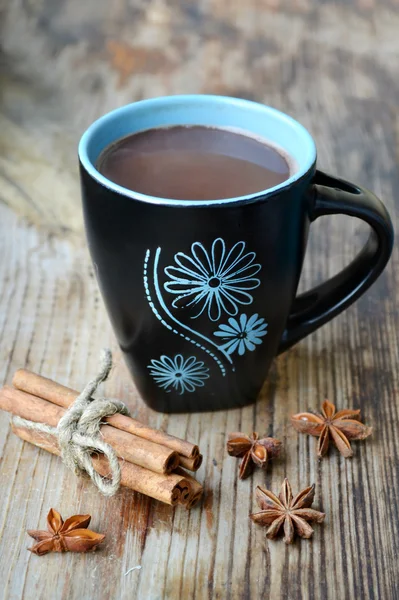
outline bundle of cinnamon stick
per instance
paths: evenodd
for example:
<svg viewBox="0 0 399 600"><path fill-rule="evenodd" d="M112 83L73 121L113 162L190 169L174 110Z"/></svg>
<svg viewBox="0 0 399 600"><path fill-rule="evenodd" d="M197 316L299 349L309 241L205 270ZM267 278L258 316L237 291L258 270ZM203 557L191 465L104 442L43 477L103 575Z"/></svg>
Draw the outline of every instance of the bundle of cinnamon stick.
<svg viewBox="0 0 399 600"><path fill-rule="evenodd" d="M203 490L202 485L184 470L197 471L203 461L197 445L151 428L132 418L121 414L116 414L104 419L107 424L101 425L101 433L105 442L112 446L119 458L121 470L121 485L170 505L181 504L190 509L200 500ZM0 409L27 420L55 427L68 408L78 396L78 392L27 370L19 369L13 377L13 386L4 386L0 391ZM60 452L55 436L12 423L12 430L20 438L48 451L59 456ZM103 455L92 456L95 470L103 476L109 476L109 463Z"/></svg>

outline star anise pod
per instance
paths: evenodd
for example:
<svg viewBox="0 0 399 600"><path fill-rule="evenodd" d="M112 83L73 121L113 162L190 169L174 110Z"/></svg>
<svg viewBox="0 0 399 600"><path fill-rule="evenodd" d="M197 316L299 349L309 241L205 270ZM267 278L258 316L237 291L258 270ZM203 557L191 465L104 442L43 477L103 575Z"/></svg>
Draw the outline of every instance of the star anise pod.
<svg viewBox="0 0 399 600"><path fill-rule="evenodd" d="M254 432L251 437L240 432L229 434L229 438L227 444L227 451L230 456L243 457L239 470L239 478L244 479L252 472L254 465L263 468L269 459L276 457L279 453L282 445L281 441L270 437L259 439L258 433Z"/></svg>
<svg viewBox="0 0 399 600"><path fill-rule="evenodd" d="M321 413L308 413L310 412L299 413L291 417L291 422L293 426L298 432L318 437L317 455L322 458L328 450L330 439L334 442L340 453L346 458L351 457L353 453L349 440L362 440L369 436L372 432L372 428L365 425L360 422L360 410L343 410L336 412L335 405L327 400L323 403Z"/></svg>
<svg viewBox="0 0 399 600"><path fill-rule="evenodd" d="M261 511L250 515L251 519L256 523L268 527L266 534L267 538L274 539L283 527L284 531L284 541L288 544L292 543L296 532L301 538L310 538L313 534L313 530L308 522L312 522L323 523L326 514L310 508L313 502L315 491L315 485L306 488L293 498L291 486L287 478L286 478L283 483L278 497L270 491L258 486L256 492L256 499Z"/></svg>
<svg viewBox="0 0 399 600"><path fill-rule="evenodd" d="M55 509L51 508L47 517L47 523L48 531L36 530L28 530L28 534L38 542L38 543L28 550L38 555L43 555L52 552L86 552L94 548L105 539L105 535L97 533L87 529L91 519L91 515L78 515L72 516L64 522L61 516Z"/></svg>

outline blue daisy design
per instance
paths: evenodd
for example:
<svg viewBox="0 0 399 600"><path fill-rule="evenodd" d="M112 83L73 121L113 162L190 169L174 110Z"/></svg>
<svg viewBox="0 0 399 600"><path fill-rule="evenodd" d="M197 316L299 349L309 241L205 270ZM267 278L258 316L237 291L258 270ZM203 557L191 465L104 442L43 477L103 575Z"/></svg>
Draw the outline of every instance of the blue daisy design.
<svg viewBox="0 0 399 600"><path fill-rule="evenodd" d="M196 318L206 312L211 321L218 321L224 313L235 317L239 312L239 305L249 305L254 301L250 291L256 289L260 284L260 280L256 277L262 266L255 262L256 253L246 251L246 244L242 241L238 242L227 252L224 239L218 238L213 243L209 253L202 243L196 242L191 245L191 255L178 252L174 257L175 265L166 267L164 271L169 279L164 285L166 291L177 296L172 303L173 308L192 307L197 307L197 314L191 318Z"/></svg>
<svg viewBox="0 0 399 600"><path fill-rule="evenodd" d="M197 387L204 387L205 380L209 378L209 370L202 361L197 361L196 357L192 356L185 360L182 355L179 354L172 358L162 355L159 360L153 359L148 367L152 376L157 384L168 392L172 390L178 391L181 395L185 392L194 392Z"/></svg>
<svg viewBox="0 0 399 600"><path fill-rule="evenodd" d="M248 320L247 314L241 314L239 320L230 317L228 320L229 325L225 324L218 325L220 329L213 334L227 341L219 348L224 350L229 354L234 353L237 349L239 355L244 355L246 350L253 351L263 342L262 337L267 334L267 322L257 314L252 315Z"/></svg>

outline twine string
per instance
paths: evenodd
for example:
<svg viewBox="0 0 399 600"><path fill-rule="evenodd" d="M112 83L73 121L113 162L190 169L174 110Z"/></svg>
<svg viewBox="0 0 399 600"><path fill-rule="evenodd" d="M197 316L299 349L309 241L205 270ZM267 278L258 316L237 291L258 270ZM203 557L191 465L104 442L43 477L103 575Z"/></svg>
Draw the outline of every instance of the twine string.
<svg viewBox="0 0 399 600"><path fill-rule="evenodd" d="M112 367L112 355L110 349L104 349L101 354L99 372L85 387L60 420L56 429L43 423L38 423L18 417L13 417L13 424L44 433L56 436L64 464L77 475L88 475L103 495L108 496L114 495L120 487L121 469L115 450L102 439L100 428L104 418L118 413L129 416L129 412L125 404L120 401L103 398L93 399L93 395L100 383L106 380ZM104 478L93 468L92 453L102 453L108 459L111 478Z"/></svg>

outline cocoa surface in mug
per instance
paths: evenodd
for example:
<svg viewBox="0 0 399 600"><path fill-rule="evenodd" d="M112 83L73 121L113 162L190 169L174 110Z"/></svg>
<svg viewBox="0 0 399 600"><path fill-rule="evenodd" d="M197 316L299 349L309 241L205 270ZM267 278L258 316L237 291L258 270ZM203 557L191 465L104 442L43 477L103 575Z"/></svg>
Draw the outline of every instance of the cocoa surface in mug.
<svg viewBox="0 0 399 600"><path fill-rule="evenodd" d="M133 134L116 141L104 150L97 163L98 170L110 180L130 190L151 196L181 200L211 200L238 197L269 189L287 180L290 176L290 159L265 140L233 130L201 126L177 126L151 129Z"/></svg>

